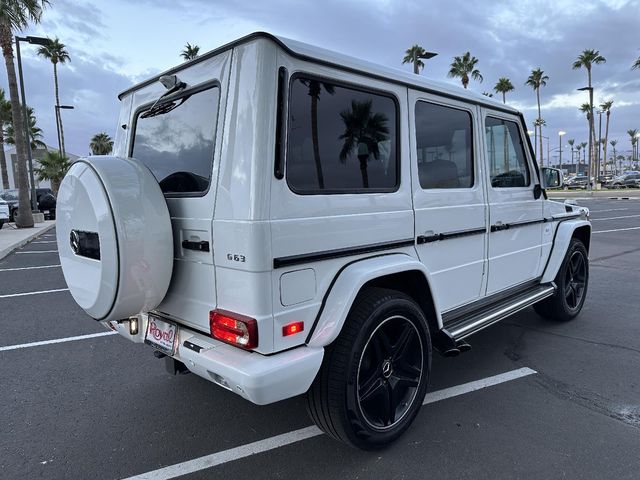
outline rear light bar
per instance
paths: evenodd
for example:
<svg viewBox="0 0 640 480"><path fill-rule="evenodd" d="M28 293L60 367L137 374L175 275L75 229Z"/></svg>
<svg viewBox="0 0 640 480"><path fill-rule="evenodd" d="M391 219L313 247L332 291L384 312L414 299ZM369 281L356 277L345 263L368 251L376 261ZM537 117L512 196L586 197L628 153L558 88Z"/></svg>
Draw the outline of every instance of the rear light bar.
<svg viewBox="0 0 640 480"><path fill-rule="evenodd" d="M212 337L223 342L248 350L258 347L258 332L257 323L255 319L231 312L222 310L215 310L210 312L209 316L210 324L210 332Z"/></svg>

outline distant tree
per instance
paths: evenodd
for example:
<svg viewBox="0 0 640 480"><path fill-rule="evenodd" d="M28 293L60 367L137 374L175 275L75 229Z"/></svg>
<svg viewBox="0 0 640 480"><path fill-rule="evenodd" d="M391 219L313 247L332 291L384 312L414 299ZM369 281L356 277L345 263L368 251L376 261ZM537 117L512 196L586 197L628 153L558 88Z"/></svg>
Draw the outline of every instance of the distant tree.
<svg viewBox="0 0 640 480"><path fill-rule="evenodd" d="M630 129L626 131L630 137L630 140L632 148L632 161L637 161L638 157L637 153L638 129Z"/></svg>
<svg viewBox="0 0 640 480"><path fill-rule="evenodd" d="M486 96L490 98L494 97L493 96L493 93L487 92L482 92L482 95Z"/></svg>
<svg viewBox="0 0 640 480"><path fill-rule="evenodd" d="M4 147L5 142L4 133L5 126L11 123L11 105L10 101L6 100L4 90L0 88L0 167L2 182L2 189L9 189L9 183L6 158L5 156Z"/></svg>
<svg viewBox="0 0 640 480"><path fill-rule="evenodd" d="M197 57L199 53L200 47L196 45L190 45L190 43L187 43L184 48L180 55L185 61L191 60L196 58Z"/></svg>
<svg viewBox="0 0 640 480"><path fill-rule="evenodd" d="M402 64L406 64L408 63L413 64L413 68L414 74L419 74L420 70L424 68L425 64L420 57L426 55L426 50L422 47L416 44L406 50L403 59Z"/></svg>
<svg viewBox="0 0 640 480"><path fill-rule="evenodd" d="M616 147L618 143L618 140L614 139L609 142L613 150L613 159L614 169L615 167L615 162L617 158Z"/></svg>
<svg viewBox="0 0 640 480"><path fill-rule="evenodd" d="M51 187L55 195L57 195L62 179L66 174L70 166L70 162L68 158L62 155L57 151L47 151L43 157L38 162L41 166L33 168L40 181L47 180L51 181Z"/></svg>
<svg viewBox="0 0 640 480"><path fill-rule="evenodd" d="M497 93L502 93L503 103L506 103L506 93L513 91L514 87L509 78L501 77L499 79L494 87L494 91Z"/></svg>
<svg viewBox="0 0 640 480"><path fill-rule="evenodd" d="M568 144L571 148L571 163L573 166L574 158L574 148L575 140L573 139L571 139L567 141Z"/></svg>
<svg viewBox="0 0 640 480"><path fill-rule="evenodd" d="M53 39L49 45L40 46L37 52L37 54L51 61L53 65L54 77L54 88L56 103L57 107L60 105L59 96L58 77L57 68L58 63L63 64L70 60L65 44L61 43L57 37ZM64 132L60 110L56 107L55 112L60 130L60 134L61 152L63 156L65 155Z"/></svg>
<svg viewBox="0 0 640 480"><path fill-rule="evenodd" d="M637 58L639 59L636 59L631 68L632 70L639 69L640 69L640 57Z"/></svg>
<svg viewBox="0 0 640 480"><path fill-rule="evenodd" d="M27 107L28 122L30 145L31 149L34 150L40 148L46 149L46 145L42 140L43 136L41 128L37 126L37 120L34 111L32 107ZM6 127L6 135L5 142L8 144L15 145L15 135L13 122ZM23 131L23 128L18 130Z"/></svg>
<svg viewBox="0 0 640 480"><path fill-rule="evenodd" d="M606 120L605 137L602 141L603 149L603 157L605 161L604 166L604 173L606 176L606 167L607 153L608 139L611 110L613 104L613 100L603 102L600 106L600 109L604 112L606 112Z"/></svg>
<svg viewBox="0 0 640 480"><path fill-rule="evenodd" d="M542 119L541 115L540 94L540 88L546 85L549 78L539 67L531 72L525 84L532 87L536 93L538 113L538 120ZM542 125L539 125L539 164L543 165L543 148L542 129Z"/></svg>
<svg viewBox="0 0 640 480"><path fill-rule="evenodd" d="M483 80L483 77L480 72L476 67L479 61L476 57L472 56L469 51L468 51L461 56L455 56L449 70L448 75L451 78L460 78L462 84L465 89L467 88L471 77L471 78L480 82L480 84Z"/></svg>
<svg viewBox="0 0 640 480"><path fill-rule="evenodd" d="M113 141L109 135L104 132L102 132L93 136L90 143L90 148L93 155L106 155L110 154L113 148Z"/></svg>

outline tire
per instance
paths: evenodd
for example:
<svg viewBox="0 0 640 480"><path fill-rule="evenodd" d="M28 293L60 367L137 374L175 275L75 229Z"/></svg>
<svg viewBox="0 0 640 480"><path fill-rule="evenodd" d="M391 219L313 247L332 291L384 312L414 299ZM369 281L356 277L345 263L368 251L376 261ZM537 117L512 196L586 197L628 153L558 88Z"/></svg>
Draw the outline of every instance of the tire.
<svg viewBox="0 0 640 480"><path fill-rule="evenodd" d="M567 321L576 317L580 312L584 304L588 288L589 274L588 254L584 244L578 238L573 238L554 281L557 287L554 295L534 305L535 311L543 317L558 321Z"/></svg>
<svg viewBox="0 0 640 480"><path fill-rule="evenodd" d="M0 220L0 228L1 230L4 224L4 220Z"/></svg>
<svg viewBox="0 0 640 480"><path fill-rule="evenodd" d="M321 430L335 439L365 450L371 450L381 448L399 438L409 427L419 411L427 389L430 371L432 350L429 328L424 314L418 305L408 296L397 291L379 288L369 288L360 293L354 302L341 333L333 344L326 348L322 366L307 394L307 408L311 418Z"/></svg>

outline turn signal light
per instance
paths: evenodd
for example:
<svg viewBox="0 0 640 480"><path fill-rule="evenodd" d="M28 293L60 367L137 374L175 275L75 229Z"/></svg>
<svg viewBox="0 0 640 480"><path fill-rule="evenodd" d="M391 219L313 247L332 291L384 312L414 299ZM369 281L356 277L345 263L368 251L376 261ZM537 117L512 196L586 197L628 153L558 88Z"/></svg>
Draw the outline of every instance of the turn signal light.
<svg viewBox="0 0 640 480"><path fill-rule="evenodd" d="M222 310L210 311L209 315L211 336L216 339L243 349L255 349L258 345L258 330L256 320L242 315Z"/></svg>
<svg viewBox="0 0 640 480"><path fill-rule="evenodd" d="M282 334L284 337L296 334L303 331L304 329L304 322L293 322L295 323L288 324L282 327Z"/></svg>

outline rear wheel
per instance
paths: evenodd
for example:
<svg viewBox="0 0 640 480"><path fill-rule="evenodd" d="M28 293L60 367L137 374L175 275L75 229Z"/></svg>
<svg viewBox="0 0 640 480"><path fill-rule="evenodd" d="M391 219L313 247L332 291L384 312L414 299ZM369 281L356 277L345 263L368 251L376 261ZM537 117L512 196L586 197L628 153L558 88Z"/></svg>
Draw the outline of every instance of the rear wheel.
<svg viewBox="0 0 640 480"><path fill-rule="evenodd" d="M562 264L554 281L557 289L554 295L536 304L534 308L538 314L546 318L562 321L570 320L579 314L586 298L589 276L587 251L583 243L578 238L572 239Z"/></svg>
<svg viewBox="0 0 640 480"><path fill-rule="evenodd" d="M406 431L419 411L427 388L431 363L431 342L427 322L421 309L411 298L399 292L378 288L364 290L357 298L341 333L335 342L326 349L323 365L307 395L309 413L313 421L326 433L336 439L363 449L380 448L395 440Z"/></svg>

